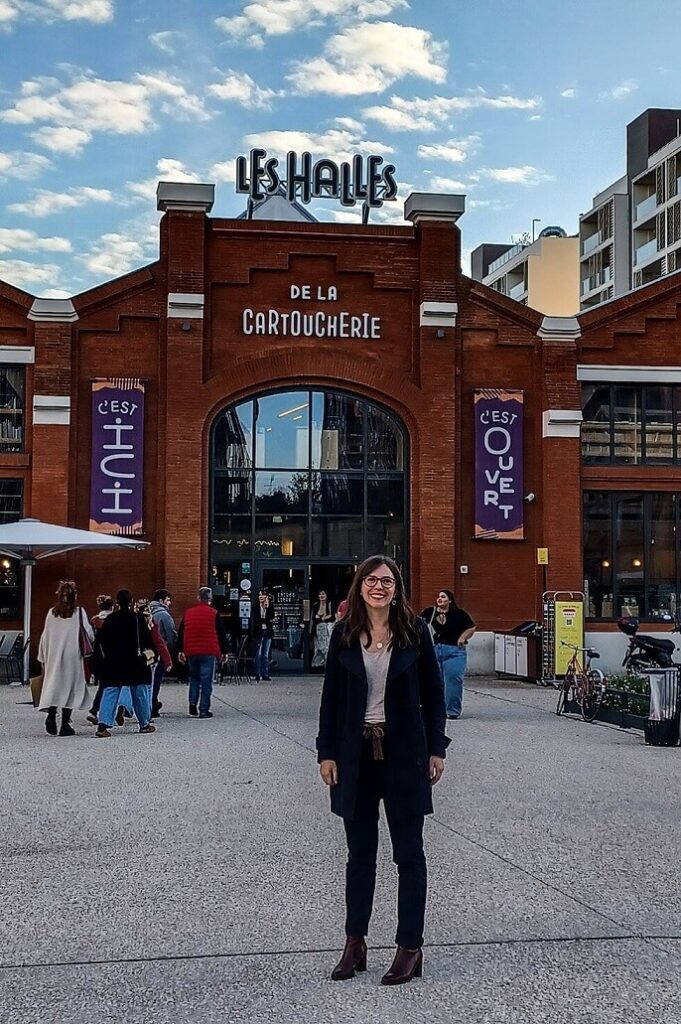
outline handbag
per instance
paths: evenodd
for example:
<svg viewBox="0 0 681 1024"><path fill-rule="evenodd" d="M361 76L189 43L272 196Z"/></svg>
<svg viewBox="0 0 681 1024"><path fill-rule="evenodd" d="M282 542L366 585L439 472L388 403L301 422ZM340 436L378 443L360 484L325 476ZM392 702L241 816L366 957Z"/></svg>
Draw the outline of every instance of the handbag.
<svg viewBox="0 0 681 1024"><path fill-rule="evenodd" d="M156 663L156 654L154 650L150 648L141 649L140 635L139 630L139 613L136 613L137 647L137 657L141 667L147 669L151 668Z"/></svg>
<svg viewBox="0 0 681 1024"><path fill-rule="evenodd" d="M84 627L82 610L79 606L79 648L82 661L85 679L86 683L89 683L92 676L92 659L94 651L93 644Z"/></svg>
<svg viewBox="0 0 681 1024"><path fill-rule="evenodd" d="M39 675L30 677L30 688L33 705L34 708L38 708L40 703L43 685L43 673Z"/></svg>

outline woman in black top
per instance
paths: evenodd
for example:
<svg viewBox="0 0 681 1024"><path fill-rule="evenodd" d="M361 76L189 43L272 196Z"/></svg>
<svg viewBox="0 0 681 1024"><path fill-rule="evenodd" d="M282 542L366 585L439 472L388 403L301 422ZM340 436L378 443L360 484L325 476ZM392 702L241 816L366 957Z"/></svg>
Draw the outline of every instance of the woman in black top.
<svg viewBox="0 0 681 1024"><path fill-rule="evenodd" d="M423 840L424 815L433 813L432 787L442 776L446 748L444 696L441 676L428 630L407 602L399 569L393 560L378 554L366 560L357 571L349 593L347 614L332 631L322 692L317 747L321 777L330 790L332 812L343 818L347 841L345 950L331 977L335 980L345 980L366 969L367 949L365 940L372 910L378 840L379 805L382 798L398 873L398 908L397 949L392 966L381 980L386 985L402 984L422 974L422 951L427 882Z"/></svg>
<svg viewBox="0 0 681 1024"><path fill-rule="evenodd" d="M312 667L324 667L327 655L331 632L331 624L334 620L333 608L325 590L319 590L318 600L312 606L310 637L313 648Z"/></svg>
<svg viewBox="0 0 681 1024"><path fill-rule="evenodd" d="M421 611L421 616L430 627L444 683L447 719L458 719L462 714L463 691L463 681L467 663L466 644L475 632L475 624L469 614L457 605L452 591L444 589L438 593L435 606L431 606Z"/></svg>
<svg viewBox="0 0 681 1024"><path fill-rule="evenodd" d="M116 598L117 609L106 617L96 636L97 673L104 687L98 718L99 722L96 734L97 738L110 737L115 713L123 687L129 686L141 733L154 733L155 727L151 722L151 703L150 696L151 668L156 656L156 650L151 633L144 615L133 610L131 592L125 589L119 591Z"/></svg>
<svg viewBox="0 0 681 1024"><path fill-rule="evenodd" d="M259 602L254 614L253 625L253 636L256 642L255 659L255 669L256 681L264 680L270 682L269 667L269 657L270 649L274 635L274 624L275 612L271 597L267 591L261 590L259 594Z"/></svg>

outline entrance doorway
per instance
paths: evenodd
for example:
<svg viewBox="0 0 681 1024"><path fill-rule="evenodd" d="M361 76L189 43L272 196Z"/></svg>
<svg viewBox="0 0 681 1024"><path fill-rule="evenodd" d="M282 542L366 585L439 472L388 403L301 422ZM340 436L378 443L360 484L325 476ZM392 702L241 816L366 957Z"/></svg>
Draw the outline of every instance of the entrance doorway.
<svg viewBox="0 0 681 1024"><path fill-rule="evenodd" d="M258 613L258 592L264 588L271 596L275 607L274 636L272 647L272 659L276 662L275 671L281 674L296 674L302 672L323 671L323 665L313 666L315 643L314 608L321 592L326 593L334 619L339 604L347 595L356 570L356 563L317 563L293 564L289 561L268 559L256 562L254 575L257 589L253 596L253 615Z"/></svg>

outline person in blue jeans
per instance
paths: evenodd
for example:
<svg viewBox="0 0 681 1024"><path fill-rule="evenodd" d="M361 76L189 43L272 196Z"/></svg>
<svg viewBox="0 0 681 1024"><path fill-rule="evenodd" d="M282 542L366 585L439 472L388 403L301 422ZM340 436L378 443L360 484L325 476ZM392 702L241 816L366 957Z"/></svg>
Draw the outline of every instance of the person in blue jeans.
<svg viewBox="0 0 681 1024"><path fill-rule="evenodd" d="M463 682L467 664L466 644L475 632L475 624L469 614L457 605L453 592L443 588L437 596L435 605L424 609L420 614L431 630L445 689L445 698L447 718L451 720L458 719L462 715L463 695Z"/></svg>
<svg viewBox="0 0 681 1024"><path fill-rule="evenodd" d="M214 717L210 707L214 678L219 661L225 657L229 649L229 639L220 615L212 605L212 590L208 587L199 588L197 604L187 610L181 622L178 639L179 661L187 664L189 675L189 716L206 719Z"/></svg>
<svg viewBox="0 0 681 1024"><path fill-rule="evenodd" d="M271 597L264 588L259 594L259 602L254 614L253 623L253 637L255 641L255 671L256 681L270 681L269 668L269 655L274 633L274 624L275 612Z"/></svg>

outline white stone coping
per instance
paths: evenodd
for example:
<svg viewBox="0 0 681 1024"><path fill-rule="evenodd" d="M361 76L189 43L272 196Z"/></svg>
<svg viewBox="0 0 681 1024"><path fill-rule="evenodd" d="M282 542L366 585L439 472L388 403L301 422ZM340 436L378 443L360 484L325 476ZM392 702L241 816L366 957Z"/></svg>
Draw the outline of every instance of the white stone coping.
<svg viewBox="0 0 681 1024"><path fill-rule="evenodd" d="M201 293L168 293L167 314L168 318L191 319L202 319L204 315L205 296Z"/></svg>
<svg viewBox="0 0 681 1024"><path fill-rule="evenodd" d="M435 300L421 302L420 310L420 326L445 327L456 327L458 308L458 303Z"/></svg>
<svg viewBox="0 0 681 1024"><path fill-rule="evenodd" d="M577 409L551 409L543 411L543 437L553 437L576 438L580 437L580 428L583 418L582 411Z"/></svg>
<svg viewBox="0 0 681 1024"><path fill-rule="evenodd" d="M171 211L198 212L209 213L214 205L215 191L215 184L206 183L170 182L159 182L157 189L157 209L164 212Z"/></svg>
<svg viewBox="0 0 681 1024"><path fill-rule="evenodd" d="M34 395L33 402L33 425L70 425L71 396Z"/></svg>
<svg viewBox="0 0 681 1024"><path fill-rule="evenodd" d="M416 224L423 220L431 220L455 222L462 216L465 211L466 196L462 194L450 194L415 192L409 195L404 204L404 218Z"/></svg>
<svg viewBox="0 0 681 1024"><path fill-rule="evenodd" d="M577 368L577 379L581 381L639 383L653 383L660 384L681 382L681 366L608 365L587 365L579 364Z"/></svg>
<svg viewBox="0 0 681 1024"><path fill-rule="evenodd" d="M542 323L537 333L539 337L545 340L556 340L573 341L581 338L581 327L577 317L556 317L544 316Z"/></svg>
<svg viewBox="0 0 681 1024"><path fill-rule="evenodd" d="M31 346L5 345L0 345L0 365L5 364L35 364L35 348Z"/></svg>
<svg viewBox="0 0 681 1024"><path fill-rule="evenodd" d="M68 323L77 321L79 318L71 299L41 298L35 298L28 314L28 319L37 322L59 322Z"/></svg>

